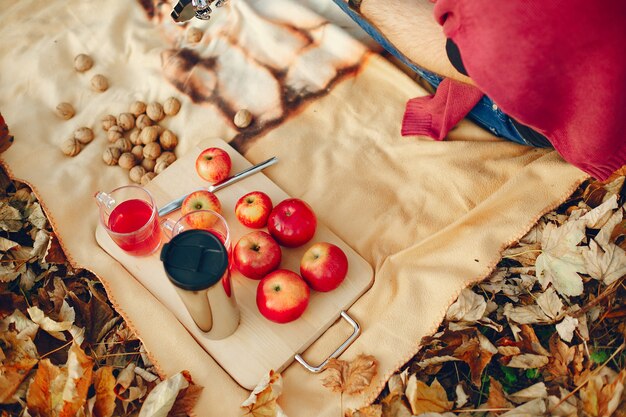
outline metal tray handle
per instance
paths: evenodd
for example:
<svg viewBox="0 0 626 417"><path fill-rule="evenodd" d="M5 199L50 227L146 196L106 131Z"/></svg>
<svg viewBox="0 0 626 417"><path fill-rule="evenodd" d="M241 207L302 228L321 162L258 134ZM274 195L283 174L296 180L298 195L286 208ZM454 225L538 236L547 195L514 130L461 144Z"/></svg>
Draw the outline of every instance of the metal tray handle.
<svg viewBox="0 0 626 417"><path fill-rule="evenodd" d="M341 311L340 317L347 321L353 328L353 333L327 358L318 366L312 366L299 354L295 354L295 360L299 362L304 368L313 373L319 373L323 371L330 359L337 358L357 339L360 334L361 329L358 323L348 315L345 311Z"/></svg>

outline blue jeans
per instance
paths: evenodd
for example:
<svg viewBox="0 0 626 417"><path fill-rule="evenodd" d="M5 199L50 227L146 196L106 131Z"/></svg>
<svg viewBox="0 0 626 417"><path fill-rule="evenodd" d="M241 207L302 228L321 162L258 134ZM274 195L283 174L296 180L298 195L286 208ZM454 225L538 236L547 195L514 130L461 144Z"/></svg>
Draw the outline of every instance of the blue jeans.
<svg viewBox="0 0 626 417"><path fill-rule="evenodd" d="M534 146L524 138L513 124L510 117L500 110L498 106L487 96L483 97L466 116L480 126L488 130L497 136L516 143L524 145ZM435 88L439 85L443 78L422 68L417 66L408 59L399 51L366 20L359 14L350 8L346 0L334 0L334 2L358 24L367 33L390 53L423 78Z"/></svg>

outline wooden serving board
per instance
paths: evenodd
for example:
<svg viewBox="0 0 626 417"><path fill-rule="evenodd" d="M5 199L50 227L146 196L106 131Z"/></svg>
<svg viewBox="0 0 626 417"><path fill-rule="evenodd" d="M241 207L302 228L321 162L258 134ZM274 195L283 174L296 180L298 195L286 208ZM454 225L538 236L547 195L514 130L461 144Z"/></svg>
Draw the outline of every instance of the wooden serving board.
<svg viewBox="0 0 626 417"><path fill-rule="evenodd" d="M349 265L347 277L336 290L326 293L311 292L309 305L303 316L291 323L277 324L269 321L260 314L256 306L256 289L259 281L246 278L234 270L232 276L235 295L241 314L240 324L235 333L224 340L210 340L198 329L166 276L159 257L160 250L148 257L133 257L120 250L99 224L96 230L96 240L103 249L119 262L177 317L203 348L244 388L253 389L263 376L271 369L280 372L294 360L294 355L303 352L337 320L342 310L346 310L373 284L373 269L365 260L326 227L318 221L317 231L312 241L302 247L291 249L282 247L283 255L281 267L299 273L299 263L302 255L312 243L322 241L331 242L342 248L348 257ZM238 172L252 165L241 155L221 139L209 139L199 143L187 154L175 162L146 186L160 207L173 199L208 185L195 172L195 160L201 151L209 147L220 147L228 152L232 160L232 173ZM235 203L243 195L251 191L260 190L269 195L275 205L289 196L262 173L258 173L216 192L222 204L222 211L231 231L231 240L234 246L240 237L253 230L241 225L236 219L234 212ZM177 220L180 216L179 210L167 216ZM268 169L281 169L280 162Z"/></svg>

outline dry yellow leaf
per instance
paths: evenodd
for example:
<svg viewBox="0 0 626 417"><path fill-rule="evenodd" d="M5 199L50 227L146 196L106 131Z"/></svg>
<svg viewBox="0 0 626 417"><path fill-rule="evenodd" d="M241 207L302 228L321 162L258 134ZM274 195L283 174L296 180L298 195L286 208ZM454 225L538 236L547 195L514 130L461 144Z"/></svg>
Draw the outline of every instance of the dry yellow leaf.
<svg viewBox="0 0 626 417"><path fill-rule="evenodd" d="M436 378L430 386L417 379L413 374L409 379L405 393L411 407L412 413L417 416L423 413L434 412L444 412L453 410L453 402L448 400L447 393Z"/></svg>
<svg viewBox="0 0 626 417"><path fill-rule="evenodd" d="M593 417L610 417L616 410L621 401L622 395L624 391L624 384L626 380L626 370L622 370L617 376L614 372L609 372L601 373L592 377L586 385L581 389L580 394L583 406L583 410L589 415Z"/></svg>
<svg viewBox="0 0 626 417"><path fill-rule="evenodd" d="M402 399L403 395L401 394L403 393L393 392L386 397L382 400L382 409L383 417L413 417L411 412Z"/></svg>
<svg viewBox="0 0 626 417"><path fill-rule="evenodd" d="M495 378L490 377L489 394L488 401L480 408L492 409L496 409L513 408L511 403L507 400L504 392L501 383L494 379Z"/></svg>
<svg viewBox="0 0 626 417"><path fill-rule="evenodd" d="M287 417L278 404L277 399L282 392L282 378L280 374L276 373L272 370L262 379L252 392L246 401L240 405L245 412L244 416L257 417Z"/></svg>
<svg viewBox="0 0 626 417"><path fill-rule="evenodd" d="M373 356L369 355L360 354L351 362L335 359L330 360L325 371L327 375L323 381L323 385L335 392L346 393L350 395L358 394L365 390L370 384L377 371L377 361Z"/></svg>
<svg viewBox="0 0 626 417"><path fill-rule="evenodd" d="M108 365L97 370L94 375L94 379L93 383L96 397L93 410L94 417L108 417L112 416L115 409L115 402L116 396L114 391L116 380L112 372L113 368Z"/></svg>
<svg viewBox="0 0 626 417"><path fill-rule="evenodd" d="M60 369L51 363L47 358L39 362L38 368L34 378L29 387L28 393L26 398L28 411L34 415L38 415L42 417L50 417L57 416L61 405L62 398L59 394L62 390L67 375Z"/></svg>

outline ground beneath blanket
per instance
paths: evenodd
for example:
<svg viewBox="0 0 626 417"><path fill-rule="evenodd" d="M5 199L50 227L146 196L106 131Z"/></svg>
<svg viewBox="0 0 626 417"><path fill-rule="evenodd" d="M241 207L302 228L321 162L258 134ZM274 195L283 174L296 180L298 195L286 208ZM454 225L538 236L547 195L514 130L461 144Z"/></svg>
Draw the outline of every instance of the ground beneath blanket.
<svg viewBox="0 0 626 417"><path fill-rule="evenodd" d="M345 410L351 416L471 415L534 416L552 415L567 416L626 416L625 380L626 296L626 222L623 218L626 193L624 171L604 183L587 181L558 209L544 216L527 236L507 250L497 268L488 279L463 292L451 307L437 333L422 340L422 350L393 377L375 404L357 411ZM25 415L83 415L92 416L131 415L187 415L202 388L192 384L193 376L183 372L161 383L142 344L110 305L100 283L92 273L70 267L35 195L26 185L11 180L0 171L0 409L2 416ZM325 385L338 392L337 401L371 378L373 365L365 368L356 365L335 373L326 372ZM276 400L246 408L249 415L275 415ZM156 408L168 400L172 406Z"/></svg>

